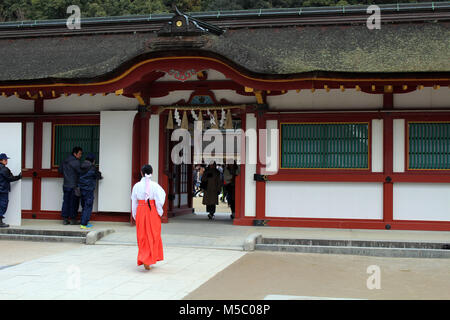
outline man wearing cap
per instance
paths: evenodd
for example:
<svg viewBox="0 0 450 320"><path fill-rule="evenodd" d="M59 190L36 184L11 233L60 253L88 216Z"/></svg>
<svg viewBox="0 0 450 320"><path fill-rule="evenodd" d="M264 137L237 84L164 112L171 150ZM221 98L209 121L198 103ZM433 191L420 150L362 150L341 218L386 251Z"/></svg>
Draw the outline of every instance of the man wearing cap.
<svg viewBox="0 0 450 320"><path fill-rule="evenodd" d="M10 183L22 179L22 174L15 176L11 173L10 169L5 166L8 164L8 159L9 159L5 153L1 153L0 156L0 227L9 227L9 225L3 222L3 219L8 207L9 199L9 193L11 189Z"/></svg>
<svg viewBox="0 0 450 320"><path fill-rule="evenodd" d="M78 211L80 196L78 186L79 176L81 172L80 164L80 160L82 156L83 151L81 147L74 147L71 154L67 157L59 167L58 171L62 174L64 178L63 187L63 192L64 194L63 199L62 212L63 224L70 224L75 225L80 223L76 219Z"/></svg>
<svg viewBox="0 0 450 320"><path fill-rule="evenodd" d="M96 187L97 180L102 179L101 173L98 170L95 164L95 155L91 153L87 155L87 156L81 166L81 172L79 180L79 186L81 195L82 213L80 224L80 229L88 229L92 227L92 226L89 222L92 211L94 200L94 191Z"/></svg>

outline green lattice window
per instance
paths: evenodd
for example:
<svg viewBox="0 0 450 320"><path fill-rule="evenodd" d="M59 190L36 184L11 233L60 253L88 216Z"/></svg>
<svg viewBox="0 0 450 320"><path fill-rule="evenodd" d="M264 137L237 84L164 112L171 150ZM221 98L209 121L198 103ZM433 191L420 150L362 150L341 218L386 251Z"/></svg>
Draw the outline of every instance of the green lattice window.
<svg viewBox="0 0 450 320"><path fill-rule="evenodd" d="M54 125L53 166L58 166L72 151L73 147L80 146L83 150L83 154L82 161L87 154L92 153L96 156L97 164L99 161L99 143L100 125L63 125Z"/></svg>
<svg viewBox="0 0 450 320"><path fill-rule="evenodd" d="M450 123L415 123L413 122L408 124L409 129L408 164L408 169L450 169Z"/></svg>
<svg viewBox="0 0 450 320"><path fill-rule="evenodd" d="M281 124L281 168L332 168L355 169L368 169L369 153L369 138L368 123L323 123L317 124L307 123L293 124Z"/></svg>

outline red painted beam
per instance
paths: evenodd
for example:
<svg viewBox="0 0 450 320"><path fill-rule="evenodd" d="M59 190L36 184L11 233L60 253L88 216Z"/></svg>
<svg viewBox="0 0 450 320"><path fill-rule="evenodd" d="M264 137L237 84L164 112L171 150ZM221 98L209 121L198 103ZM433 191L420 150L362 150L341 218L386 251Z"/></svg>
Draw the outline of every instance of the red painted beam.
<svg viewBox="0 0 450 320"><path fill-rule="evenodd" d="M354 229L386 229L386 224L384 220L352 219L331 219L309 218L273 218L267 217L267 226L276 227L325 228ZM434 221L419 221L397 220L390 222L391 230L415 230L438 231L450 231L450 221L445 221L440 222ZM235 225L248 226L253 226L253 218L241 218L234 222Z"/></svg>
<svg viewBox="0 0 450 320"><path fill-rule="evenodd" d="M296 173L291 170L287 172L283 172L281 169L279 174L273 175L269 175L268 178L269 181L305 181L328 182L383 182L384 178L383 174L379 173L366 173L368 174L354 172L350 173L331 173L324 170L319 170L316 172L308 172L301 173L301 168Z"/></svg>

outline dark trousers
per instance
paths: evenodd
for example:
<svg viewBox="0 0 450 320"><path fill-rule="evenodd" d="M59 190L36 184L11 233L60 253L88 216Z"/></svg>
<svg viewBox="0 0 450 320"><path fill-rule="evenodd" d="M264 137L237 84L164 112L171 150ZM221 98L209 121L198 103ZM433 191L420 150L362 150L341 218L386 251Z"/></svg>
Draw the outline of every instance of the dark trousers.
<svg viewBox="0 0 450 320"><path fill-rule="evenodd" d="M213 214L215 213L216 209L216 205L206 205L206 209L208 213Z"/></svg>
<svg viewBox="0 0 450 320"><path fill-rule="evenodd" d="M75 219L77 216L79 205L80 198L75 195L75 188L63 188L64 196L63 195L62 215L63 219Z"/></svg>
<svg viewBox="0 0 450 320"><path fill-rule="evenodd" d="M3 219L8 207L9 199L9 194L7 193L0 193L0 219Z"/></svg>
<svg viewBox="0 0 450 320"><path fill-rule="evenodd" d="M86 226L88 223L90 219L93 207L94 201L94 191L87 190L81 189L81 203L82 207L81 220L80 224Z"/></svg>
<svg viewBox="0 0 450 320"><path fill-rule="evenodd" d="M233 214L235 213L235 186L231 184L227 185L226 184L227 200L227 201Z"/></svg>

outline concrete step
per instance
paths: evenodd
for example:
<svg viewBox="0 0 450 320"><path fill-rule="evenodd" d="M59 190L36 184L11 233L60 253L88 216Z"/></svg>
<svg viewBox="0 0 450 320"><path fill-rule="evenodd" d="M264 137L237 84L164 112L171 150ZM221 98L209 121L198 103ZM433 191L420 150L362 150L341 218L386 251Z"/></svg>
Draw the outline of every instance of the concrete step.
<svg viewBox="0 0 450 320"><path fill-rule="evenodd" d="M366 240L341 240L319 239L292 239L270 238L256 237L254 247L255 250L290 252L315 253L340 254L393 257L435 258L450 258L450 244L446 243L422 242L396 241Z"/></svg>
<svg viewBox="0 0 450 320"><path fill-rule="evenodd" d="M86 243L86 236L72 236L50 235L36 235L24 234L4 233L0 233L0 240L11 240L34 241L57 242L69 242L82 243Z"/></svg>
<svg viewBox="0 0 450 320"><path fill-rule="evenodd" d="M0 228L0 234L16 234L21 235L19 234L28 235L38 235L57 236L80 237L86 237L86 234L90 231L86 230L86 231L81 230L77 231L73 230L66 230L38 229L16 228Z"/></svg>
<svg viewBox="0 0 450 320"><path fill-rule="evenodd" d="M38 229L16 228L0 228L0 240L12 240L35 241L60 242L71 242L89 244L93 244L100 239L108 234L109 234L115 231L112 229L98 229L82 231L84 230L77 231L71 230L58 230Z"/></svg>

